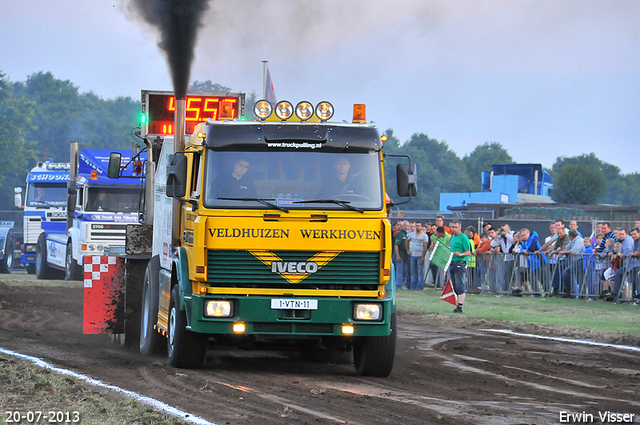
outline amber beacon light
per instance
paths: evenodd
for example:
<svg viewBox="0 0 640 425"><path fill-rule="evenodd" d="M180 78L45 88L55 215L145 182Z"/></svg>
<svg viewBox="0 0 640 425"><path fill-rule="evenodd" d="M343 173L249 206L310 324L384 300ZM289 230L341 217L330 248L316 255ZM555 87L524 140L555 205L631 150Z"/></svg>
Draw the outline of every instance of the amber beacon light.
<svg viewBox="0 0 640 425"><path fill-rule="evenodd" d="M364 104L354 104L353 111L353 123L366 123L366 105Z"/></svg>

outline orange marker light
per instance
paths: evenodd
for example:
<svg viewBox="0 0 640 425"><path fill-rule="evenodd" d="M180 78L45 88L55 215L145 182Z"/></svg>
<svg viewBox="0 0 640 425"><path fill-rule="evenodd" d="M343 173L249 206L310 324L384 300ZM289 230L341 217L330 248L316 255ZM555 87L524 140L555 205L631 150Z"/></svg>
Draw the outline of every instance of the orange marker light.
<svg viewBox="0 0 640 425"><path fill-rule="evenodd" d="M238 323L234 323L232 328L233 332L238 333L244 333L246 330L246 326L245 324L241 322L236 322Z"/></svg>
<svg viewBox="0 0 640 425"><path fill-rule="evenodd" d="M91 176L90 179L93 180L97 180L97 172L96 170L92 170L91 172Z"/></svg>
<svg viewBox="0 0 640 425"><path fill-rule="evenodd" d="M343 325L341 330L343 334L347 335L351 335L354 334L355 330L353 325L348 324L344 324L346 325Z"/></svg>
<svg viewBox="0 0 640 425"><path fill-rule="evenodd" d="M366 105L364 104L354 104L353 113L353 123L366 123Z"/></svg>

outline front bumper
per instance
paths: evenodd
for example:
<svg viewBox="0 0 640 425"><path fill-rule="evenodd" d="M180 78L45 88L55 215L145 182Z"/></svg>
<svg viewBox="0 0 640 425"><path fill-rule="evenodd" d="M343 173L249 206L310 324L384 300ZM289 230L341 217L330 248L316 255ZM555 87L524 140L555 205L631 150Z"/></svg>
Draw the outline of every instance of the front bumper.
<svg viewBox="0 0 640 425"><path fill-rule="evenodd" d="M291 338L311 336L343 336L342 325L353 324L354 332L351 336L386 336L390 334L390 321L393 305L391 299L373 300L369 298L356 299L352 298L317 298L317 310L288 310L271 308L271 300L275 297L262 297L258 296L243 297L206 296L194 295L185 298L191 331L201 333L235 335L232 328L234 323L243 322L246 329L243 335L271 335ZM204 316L204 302L208 299L227 300L233 302L234 308L233 317L225 318L210 318ZM369 303L373 302L381 304L383 309L381 320L374 321L354 320L353 315L355 303Z"/></svg>

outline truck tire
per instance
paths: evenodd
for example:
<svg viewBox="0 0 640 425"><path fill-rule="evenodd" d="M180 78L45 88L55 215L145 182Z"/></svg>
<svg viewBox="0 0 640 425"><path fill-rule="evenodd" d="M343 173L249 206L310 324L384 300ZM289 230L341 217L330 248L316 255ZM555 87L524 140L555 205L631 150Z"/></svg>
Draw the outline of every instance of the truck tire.
<svg viewBox="0 0 640 425"><path fill-rule="evenodd" d="M13 237L10 235L8 235L5 242L5 250L4 255L0 263L0 273L5 274L10 274L12 270L13 266L14 256L14 249L15 247Z"/></svg>
<svg viewBox="0 0 640 425"><path fill-rule="evenodd" d="M169 308L169 333L167 343L168 357L169 363L172 367L181 368L201 368L206 360L206 356L208 337L205 335L194 333L186 329L187 322L185 312L179 309L179 288L176 284L171 292Z"/></svg>
<svg viewBox="0 0 640 425"><path fill-rule="evenodd" d="M159 290L159 285L157 281L157 272L154 273L151 266L152 260L145 273L143 284L140 331L140 341L139 348L141 354L146 356L160 353L165 345L165 338L157 332L154 326L157 322L158 312Z"/></svg>
<svg viewBox="0 0 640 425"><path fill-rule="evenodd" d="M128 349L136 352L139 350L140 338L141 320L140 307L142 303L142 285L148 260L132 259L127 259L125 263L125 298L126 302L125 307L125 345Z"/></svg>
<svg viewBox="0 0 640 425"><path fill-rule="evenodd" d="M81 266L80 267L74 258L73 260L72 249L72 242L69 242L66 247L65 264L66 265L65 272L65 280L72 281L78 281L83 280L83 270Z"/></svg>
<svg viewBox="0 0 640 425"><path fill-rule="evenodd" d="M26 268L27 274L31 275L35 274L36 270L35 263L30 263L26 265Z"/></svg>
<svg viewBox="0 0 640 425"><path fill-rule="evenodd" d="M357 374L363 376L388 377L392 371L394 360L397 336L396 313L392 313L391 318L391 334L388 336L383 336L361 337L357 338L354 344L354 362Z"/></svg>
<svg viewBox="0 0 640 425"><path fill-rule="evenodd" d="M46 238L43 232L39 237L37 242L36 249L35 273L37 278L42 280L47 279L55 279L63 277L63 273L49 266L47 262L47 255Z"/></svg>

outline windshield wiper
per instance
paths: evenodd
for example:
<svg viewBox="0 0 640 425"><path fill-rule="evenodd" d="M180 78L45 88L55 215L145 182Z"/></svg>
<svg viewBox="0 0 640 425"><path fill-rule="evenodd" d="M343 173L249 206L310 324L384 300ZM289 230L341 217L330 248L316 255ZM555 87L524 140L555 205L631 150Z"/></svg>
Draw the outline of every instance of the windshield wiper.
<svg viewBox="0 0 640 425"><path fill-rule="evenodd" d="M360 208L350 205L350 201L345 201L330 199L320 199L318 200L312 200L294 201L291 203L310 203L308 204L317 203L333 203L342 206L351 210L361 212L359 213L364 213L364 209Z"/></svg>
<svg viewBox="0 0 640 425"><path fill-rule="evenodd" d="M289 209L277 205L268 201L275 201L275 199L261 198L238 198L224 197L220 197L216 199L222 200L226 200L249 201L254 201L262 203L262 204L270 207L276 209L280 210L287 213L289 212Z"/></svg>

